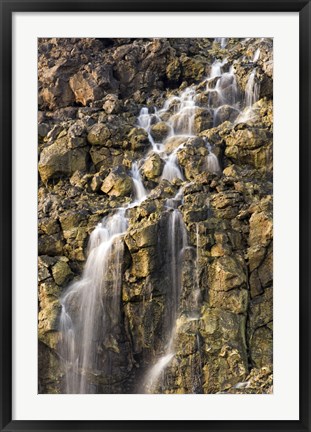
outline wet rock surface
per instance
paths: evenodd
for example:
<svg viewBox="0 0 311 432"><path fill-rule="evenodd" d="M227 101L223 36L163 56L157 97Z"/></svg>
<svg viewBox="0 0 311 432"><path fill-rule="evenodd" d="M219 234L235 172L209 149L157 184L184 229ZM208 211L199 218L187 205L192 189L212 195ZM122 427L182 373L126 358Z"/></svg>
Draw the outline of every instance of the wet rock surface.
<svg viewBox="0 0 311 432"><path fill-rule="evenodd" d="M119 312L117 322L105 308L110 331L97 342L97 361L95 370L77 370L89 383L88 391L98 393L130 393L150 391L158 393L271 393L273 365L273 210L272 206L273 80L272 40L266 39L229 39L224 48L214 39L39 39L38 50L39 109L38 122L39 175L38 206L39 393L66 393L64 355L60 348L63 336L60 325L63 297L70 286L81 279L90 247L90 235L102 219L129 205L137 198L136 179L132 164L136 162L147 197L126 210L128 227L120 237L105 277L105 298L110 306L116 300ZM175 209L182 218L178 233L186 233L181 259L178 304L173 305L170 238L172 222L180 223ZM146 389L146 374L165 355L167 361L158 380ZM168 353L168 328L174 328L171 358ZM117 298L112 294L116 273L120 279L120 291ZM177 166L179 171L169 175L164 174L169 159L172 163L169 173ZM116 269L116 255L122 250L121 264ZM176 324L172 325L171 310L176 307ZM79 299L75 298L71 305L72 312L77 309ZM181 100L187 88L191 91Z"/></svg>

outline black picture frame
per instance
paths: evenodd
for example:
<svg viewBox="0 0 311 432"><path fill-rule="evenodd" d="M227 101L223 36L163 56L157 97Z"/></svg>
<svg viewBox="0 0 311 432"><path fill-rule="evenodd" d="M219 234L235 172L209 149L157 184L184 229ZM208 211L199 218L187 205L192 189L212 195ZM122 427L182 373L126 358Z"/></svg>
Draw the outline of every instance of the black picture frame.
<svg viewBox="0 0 311 432"><path fill-rule="evenodd" d="M0 299L1 316L0 349L0 375L1 431L99 431L167 431L175 430L180 432L193 430L208 431L229 431L233 430L264 431L311 431L310 412L311 405L310 396L311 383L310 366L310 231L310 132L311 68L310 41L311 7L310 0L216 0L212 1L206 0L160 0L156 1L96 0L88 1L82 0L66 1L56 0L52 1L32 0L0 0L1 24L1 106L0 127L1 133L0 156L1 172L0 191L0 237L1 241L0 260L0 276L1 280ZM299 320L300 328L300 377L299 381L300 391L300 419L296 421L140 421L12 421L12 317L12 243L12 81L12 17L14 12L88 12L102 11L125 12L198 12L202 11L227 12L299 12L300 104L299 148L300 212L299 238L300 242L299 252L300 258Z"/></svg>

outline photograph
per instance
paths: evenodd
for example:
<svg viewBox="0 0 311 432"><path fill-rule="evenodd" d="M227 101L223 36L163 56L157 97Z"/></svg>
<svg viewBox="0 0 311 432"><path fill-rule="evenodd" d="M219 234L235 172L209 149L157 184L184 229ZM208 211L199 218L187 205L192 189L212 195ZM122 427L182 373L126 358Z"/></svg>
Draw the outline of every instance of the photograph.
<svg viewBox="0 0 311 432"><path fill-rule="evenodd" d="M150 38L39 37L37 41L38 153L38 229L38 286L30 289L38 292L38 394L142 394L146 395L231 394L273 394L273 38L264 37Z"/></svg>

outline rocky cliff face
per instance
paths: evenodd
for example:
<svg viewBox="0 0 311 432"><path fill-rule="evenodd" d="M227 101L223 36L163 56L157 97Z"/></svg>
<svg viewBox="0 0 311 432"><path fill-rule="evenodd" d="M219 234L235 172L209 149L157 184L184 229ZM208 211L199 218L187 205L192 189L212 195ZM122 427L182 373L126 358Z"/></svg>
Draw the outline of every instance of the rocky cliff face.
<svg viewBox="0 0 311 432"><path fill-rule="evenodd" d="M106 393L158 392L163 393L264 393L272 391L272 303L273 297L272 280L272 136L273 132L272 101L273 78L272 43L269 39L231 39L219 42L212 39L40 39L38 46L39 111L38 122L39 150L39 221L39 393L66 393L66 376L69 372L84 377L87 392ZM102 219L116 213L120 207L126 208L126 226L118 238L121 246L112 250L108 268L104 275L105 287L99 299L105 319L93 325L86 342L96 354L96 367L73 369L63 349L65 338L61 324L62 301L70 285L80 280L87 258L89 236ZM70 316L89 318L75 297L68 312ZM140 186L147 190L147 196L131 205ZM118 277L121 286L113 288Z"/></svg>

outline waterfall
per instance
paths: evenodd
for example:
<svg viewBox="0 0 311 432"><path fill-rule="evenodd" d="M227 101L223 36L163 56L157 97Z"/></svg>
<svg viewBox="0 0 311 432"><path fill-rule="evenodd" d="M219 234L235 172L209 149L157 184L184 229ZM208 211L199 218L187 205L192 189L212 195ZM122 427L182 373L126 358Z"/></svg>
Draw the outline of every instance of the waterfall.
<svg viewBox="0 0 311 432"><path fill-rule="evenodd" d="M151 121L151 117L149 113L149 111L147 107L143 107L140 112L140 114L138 118L138 122L139 126L149 132L150 132Z"/></svg>
<svg viewBox="0 0 311 432"><path fill-rule="evenodd" d="M155 364L151 367L146 376L144 382L144 390L149 393L156 393L156 388L159 384L160 379L169 363L174 357L174 344L176 335L177 321L179 317L179 311L180 299L182 288L182 278L183 256L184 251L187 245L187 231L181 214L177 207L180 203L182 198L182 193L180 190L177 195L172 199L168 199L166 203L169 213L167 228L168 254L167 258L168 262L168 276L170 288L166 302L165 336L166 342L166 347L164 355L161 355Z"/></svg>
<svg viewBox="0 0 311 432"><path fill-rule="evenodd" d="M207 150L208 148L207 163L207 171L213 174L219 174L221 171L219 164L219 162L217 156L213 153L211 144L209 143L207 139L205 139Z"/></svg>
<svg viewBox="0 0 311 432"><path fill-rule="evenodd" d="M196 251L195 272L195 279L196 285L193 296L194 300L194 308L196 312L197 312L199 304L200 288L200 279L199 281L200 275L200 238L199 227L199 223L196 223Z"/></svg>
<svg viewBox="0 0 311 432"><path fill-rule="evenodd" d="M166 179L170 181L175 180L173 179L178 178L182 180L184 179L181 170L178 165L177 162L177 151L174 151L168 158L165 164L161 178Z"/></svg>
<svg viewBox="0 0 311 432"><path fill-rule="evenodd" d="M207 157L207 171L213 174L219 174L221 171L219 165L218 159L216 155L214 153L210 152Z"/></svg>
<svg viewBox="0 0 311 432"><path fill-rule="evenodd" d="M182 258L182 254L187 244L187 231L181 214L177 207L178 199L175 202L171 200L167 200L167 206L170 210L168 226L168 246L169 251L168 255L170 266L169 272L170 274L170 282L171 290L168 303L169 315L169 328L171 329L170 333L172 334L176 321L178 312L179 300L181 292L181 278ZM170 339L169 350L172 342Z"/></svg>
<svg viewBox="0 0 311 432"><path fill-rule="evenodd" d="M155 122L160 121L160 118L156 112L154 114L150 114L148 109L147 107L143 107L140 112L139 116L138 117L138 125L142 128L147 132L149 141L151 144L154 152L158 153L162 151L163 149L163 144L161 143L156 143L153 138L151 132L151 127L154 121Z"/></svg>
<svg viewBox="0 0 311 432"><path fill-rule="evenodd" d="M179 105L177 113L170 118L169 122L172 128L174 135L185 135L192 136L194 131L193 130L193 122L196 109L197 109L194 98L195 96L195 92L193 88L187 88L181 95L179 99Z"/></svg>
<svg viewBox="0 0 311 432"><path fill-rule="evenodd" d="M245 96L244 94L245 106L244 111L240 113L235 122L236 124L249 121L254 117L254 113L253 106L259 99L259 95L260 87L259 83L256 80L256 68L250 74L247 81L245 89ZM258 60L260 53L259 48L254 55L253 61Z"/></svg>
<svg viewBox="0 0 311 432"><path fill-rule="evenodd" d="M216 89L221 95L221 99L223 103L233 106L235 106L238 101L238 91L236 79L233 66L231 66L228 72L222 74L218 80L216 85Z"/></svg>
<svg viewBox="0 0 311 432"><path fill-rule="evenodd" d="M144 389L143 391L147 393L154 393L155 390L161 376L163 377L164 372L166 368L174 357L174 353L170 352L171 353L166 354L159 358L159 360L153 365L149 371L144 383Z"/></svg>
<svg viewBox="0 0 311 432"><path fill-rule="evenodd" d="M182 137L186 138L194 135L194 119L197 107L195 103L196 93L193 88L187 88L178 96L172 96L165 101L163 108L159 110L155 109L154 114L149 113L148 108L144 107L141 110L138 119L138 125L146 130L153 152L162 154L163 158L166 162L162 174L161 178L170 181L177 179L185 180L177 161L177 153L182 148L182 144L176 149L169 154L165 151L165 142L171 138ZM152 125L164 119L168 114L168 118L165 122L169 131L168 135L163 142L155 142L152 136Z"/></svg>
<svg viewBox="0 0 311 432"><path fill-rule="evenodd" d="M214 121L224 121L221 116L222 109L240 112L241 98L238 88L233 65L229 65L227 59L217 60L212 64L209 76L200 86L202 94L206 83L207 102L204 107L196 103L198 95L194 86L188 87L178 94L168 97L162 107L145 107L141 108L136 124L147 132L150 144L150 152L133 161L129 173L133 181L133 201L116 210L115 214L104 218L91 234L89 241L85 266L81 278L70 285L61 297L60 335L59 354L62 360L64 372L64 393L99 393L96 376L111 376L112 352L116 353L119 349L119 336L121 329L121 292L123 276L123 238L128 226L128 209L139 204L149 196L142 179L140 168L152 152L158 154L165 163L158 181L165 180L171 182L177 179L185 183L182 169L178 163L178 154L189 138L195 136L195 118L199 110L210 110ZM150 361L151 365L146 374L143 385L144 391L153 393L164 383L160 380L165 374L165 370L175 357L174 344L176 340L177 322L180 317L180 301L182 289L182 279L183 257L187 242L187 231L179 207L182 202L182 188L175 197L167 200L164 215L167 225L162 247L166 252L166 262L162 270L168 283L168 287L163 318L163 345ZM208 151L203 169L214 174L221 174L219 161L210 143L205 140ZM197 224L196 268L194 275L195 291L191 301L195 301L195 309L199 309L199 275L198 271L200 255L199 246L199 229ZM255 82L255 70L249 78L245 96L246 104L251 105L258 97L258 86ZM161 134L154 133L154 128L158 123L162 123ZM152 187L152 182L148 182L148 187Z"/></svg>
<svg viewBox="0 0 311 432"><path fill-rule="evenodd" d="M215 42L219 43L222 49L226 47L228 39L229 38L215 38Z"/></svg>
<svg viewBox="0 0 311 432"><path fill-rule="evenodd" d="M106 218L95 228L90 237L88 248L88 256L81 279L70 286L61 299L60 331L61 329L60 354L65 364L65 385L67 393L90 393L95 392L87 377L103 367L98 354L103 346L115 343L114 338L115 330L119 323L120 311L120 299L122 279L123 249L122 235L127 230L127 220L125 216L125 209L119 209L115 215Z"/></svg>
<svg viewBox="0 0 311 432"><path fill-rule="evenodd" d="M131 172L132 177L134 186L135 199L135 203L139 203L143 201L147 195L147 192L144 186L140 173L137 162L133 162Z"/></svg>
<svg viewBox="0 0 311 432"><path fill-rule="evenodd" d="M245 103L246 107L251 107L259 98L259 86L257 82L256 81L256 69L254 69L251 73L248 79L245 89Z"/></svg>
<svg viewBox="0 0 311 432"><path fill-rule="evenodd" d="M222 70L223 66L227 63L227 59L226 58L222 61L217 60L212 64L211 69L211 70L209 78L210 79L221 76L222 72Z"/></svg>
<svg viewBox="0 0 311 432"><path fill-rule="evenodd" d="M61 357L63 360L65 368L65 393L69 394L78 393L80 389L78 372L79 368L78 364L79 360L76 349L76 337L73 324L70 315L67 313L65 303L66 302L62 301L62 306L60 320L61 344L60 351Z"/></svg>
<svg viewBox="0 0 311 432"><path fill-rule="evenodd" d="M260 54L260 50L258 47L254 54L252 62L253 61L255 63L259 60Z"/></svg>
<svg viewBox="0 0 311 432"><path fill-rule="evenodd" d="M227 119L234 120L239 115L241 102L240 94L237 83L234 66L233 64L229 66L227 62L226 58L221 61L219 60L215 60L211 68L209 76L206 81L206 91L209 96L208 108L213 112L213 126L215 127Z"/></svg>

